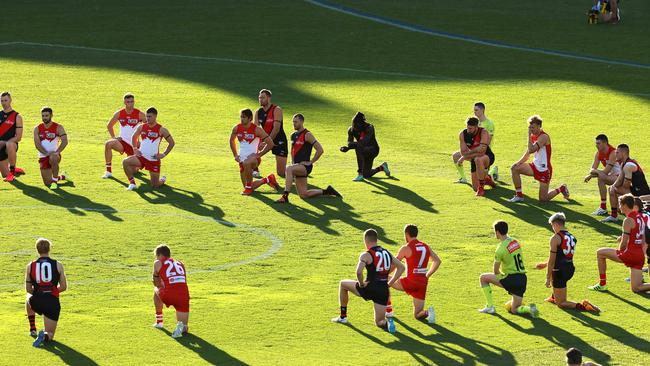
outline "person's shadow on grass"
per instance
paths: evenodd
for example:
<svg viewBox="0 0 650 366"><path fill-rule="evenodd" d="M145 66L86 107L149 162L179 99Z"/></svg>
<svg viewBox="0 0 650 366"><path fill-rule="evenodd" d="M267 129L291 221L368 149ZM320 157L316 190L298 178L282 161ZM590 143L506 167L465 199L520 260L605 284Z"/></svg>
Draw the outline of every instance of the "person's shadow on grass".
<svg viewBox="0 0 650 366"><path fill-rule="evenodd" d="M210 364L215 365L248 365L248 364L234 357L198 336L191 333L185 333L182 337L174 339L180 344L189 350L194 352ZM171 332L165 329L161 330L169 336L171 336Z"/></svg>
<svg viewBox="0 0 650 366"><path fill-rule="evenodd" d="M606 336L640 352L648 354L650 351L650 341L649 341L631 333L618 325L606 322L579 312L573 312L572 320L579 322L582 325L592 330L596 330Z"/></svg>
<svg viewBox="0 0 650 366"><path fill-rule="evenodd" d="M614 293L608 290L604 293L608 294L613 297L620 301L625 303L628 307L633 307L641 311L646 313L650 313L650 308L644 307L644 306L630 300ZM641 297L648 299L650 299L650 294L648 293L632 293L631 291L627 294L630 295Z"/></svg>
<svg viewBox="0 0 650 366"><path fill-rule="evenodd" d="M423 197L416 192L396 184L390 182L399 182L400 180L394 177L390 177L388 178L367 178L362 181L378 190L372 190L372 193L385 195L393 198L399 201L411 204L413 206L418 209L431 213L439 213L433 206L433 203Z"/></svg>
<svg viewBox="0 0 650 366"><path fill-rule="evenodd" d="M587 356L604 366L609 364L611 358L608 354L594 347L577 336L560 327L554 326L547 321L541 318L531 319L533 328L525 328L498 313L494 315L499 318L505 323L514 329L528 336L538 336L555 344L562 349L567 349L573 347L577 347ZM585 314L575 313L583 316Z"/></svg>
<svg viewBox="0 0 650 366"><path fill-rule="evenodd" d="M571 206L581 206L581 204L575 201L561 202L563 198L559 197L549 202L540 202L537 198L526 197L524 202L514 203L509 202L509 199L514 196L515 192L500 185L493 189L486 190L485 198L504 206L504 209L493 208L497 212L507 214L531 224L551 230L548 219L554 212L565 212L569 224L578 224L592 228L600 233L611 237L620 233L620 226L614 226L610 224L600 222L598 217L585 214L571 208Z"/></svg>
<svg viewBox="0 0 650 366"><path fill-rule="evenodd" d="M436 330L437 334L425 335L398 318L394 319L401 327L419 337L445 348L449 352L454 354L458 357L463 359L463 365L473 365L477 363L486 364L502 364L507 365L516 363L513 355L504 349L487 343L468 338L438 324L429 324L432 329ZM446 345L451 344L461 347L468 352L464 352L452 347Z"/></svg>
<svg viewBox="0 0 650 366"><path fill-rule="evenodd" d="M45 350L59 357L63 363L69 365L92 366L99 365L87 356L71 348L60 342L56 341L45 343L41 349Z"/></svg>
<svg viewBox="0 0 650 366"><path fill-rule="evenodd" d="M26 196L42 202L46 204L66 209L71 213L80 216L85 216L89 212L96 212L101 214L108 219L114 221L123 221L123 219L115 215L118 211L108 205L95 202L86 197L68 192L65 187L60 187L56 190L52 190L28 185L16 179L12 184L23 192Z"/></svg>

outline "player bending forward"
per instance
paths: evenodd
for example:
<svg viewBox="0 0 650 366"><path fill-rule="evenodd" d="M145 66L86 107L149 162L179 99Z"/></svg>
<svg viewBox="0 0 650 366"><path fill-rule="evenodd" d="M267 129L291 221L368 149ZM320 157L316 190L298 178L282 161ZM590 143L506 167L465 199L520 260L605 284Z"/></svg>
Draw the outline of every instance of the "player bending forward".
<svg viewBox="0 0 650 366"><path fill-rule="evenodd" d="M364 232L364 242L367 250L360 255L356 270L357 281L351 280L344 280L340 281L339 289L340 315L332 319L332 322L347 324L347 308L350 292L357 296L361 297L366 301L371 300L374 304L374 312L375 324L379 327L387 330L391 333L395 333L395 325L393 319L386 317L386 308L389 296L389 288L399 279L405 268L403 264L377 243L378 237L377 232L371 228ZM365 266L367 273L366 279L363 278L363 270ZM395 268L395 274L388 280L389 274Z"/></svg>
<svg viewBox="0 0 650 366"><path fill-rule="evenodd" d="M153 327L163 329L163 304L167 307L173 306L176 311L177 325L171 336L176 339L188 332L189 308L190 297L187 284L185 267L183 263L172 258L170 248L165 245L159 245L154 252L156 259L153 266L153 274L154 294L153 298L156 314L156 322Z"/></svg>
<svg viewBox="0 0 650 366"><path fill-rule="evenodd" d="M493 314L496 312L492 296L491 284L504 288L508 293L512 295L512 299L506 303L506 308L513 314L530 314L534 318L539 317L539 312L535 304L531 304L527 306L522 305L524 295L527 285L527 278L523 260L523 251L519 242L515 239L508 236L508 224L504 221L498 221L493 224L496 238L500 241L495 254L493 273L484 273L480 275L480 284L487 301L485 308L478 310L482 313Z"/></svg>
<svg viewBox="0 0 650 366"><path fill-rule="evenodd" d="M418 233L418 226L411 224L405 226L404 233L407 244L401 247L397 256L398 260L406 259L407 265L406 276L395 282L390 286L394 289L405 292L413 298L413 314L416 320L422 320L427 319L428 323L435 323L434 313L431 305L428 310L424 310L428 280L438 269L442 261L435 252L431 250L429 246L417 239ZM430 260L432 263L431 268L426 269Z"/></svg>

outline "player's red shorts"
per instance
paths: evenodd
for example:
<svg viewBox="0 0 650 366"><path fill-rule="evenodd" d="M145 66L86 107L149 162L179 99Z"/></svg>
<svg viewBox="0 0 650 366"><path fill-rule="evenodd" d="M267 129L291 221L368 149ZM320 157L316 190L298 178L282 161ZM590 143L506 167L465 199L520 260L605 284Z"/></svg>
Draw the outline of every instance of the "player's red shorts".
<svg viewBox="0 0 650 366"><path fill-rule="evenodd" d="M546 184L550 183L550 181L552 177L552 167L549 166L548 170L544 171L545 172L540 172L533 163L529 163L529 165L533 171L533 173L534 179L542 183L546 183Z"/></svg>
<svg viewBox="0 0 650 366"><path fill-rule="evenodd" d="M243 162L242 164L240 161L239 166L240 172L243 172L244 170ZM262 158L258 158L257 161L258 165L257 163L258 168L259 166L260 165L262 160L260 159Z"/></svg>
<svg viewBox="0 0 650 366"><path fill-rule="evenodd" d="M642 252L635 253L627 250L623 252L616 251L618 257L627 267L635 269L642 270L645 260L644 253Z"/></svg>
<svg viewBox="0 0 650 366"><path fill-rule="evenodd" d="M169 288L171 289L161 289L159 292L159 296L163 303L168 307L172 306L179 312L189 312L190 306L189 302L190 300L189 293L186 287L182 287L178 289Z"/></svg>
<svg viewBox="0 0 650 366"><path fill-rule="evenodd" d="M138 157L138 158L142 167L143 168L148 171L156 173L159 173L161 164L160 160L154 161L147 160L147 159L141 156Z"/></svg>
<svg viewBox="0 0 650 366"><path fill-rule="evenodd" d="M121 144L125 154L126 152L127 156L131 156L134 155L134 151L132 146L123 140L121 139L119 140L118 140Z"/></svg>
<svg viewBox="0 0 650 366"><path fill-rule="evenodd" d="M44 158L39 158L38 162L39 160L40 169L43 170L51 169L51 165L49 159L49 157L42 157ZM61 153L57 154L60 162L62 158Z"/></svg>
<svg viewBox="0 0 650 366"><path fill-rule="evenodd" d="M422 279L417 279L406 277L400 279L400 282L405 292L409 295L416 299L425 300L428 282L425 277L422 281Z"/></svg>

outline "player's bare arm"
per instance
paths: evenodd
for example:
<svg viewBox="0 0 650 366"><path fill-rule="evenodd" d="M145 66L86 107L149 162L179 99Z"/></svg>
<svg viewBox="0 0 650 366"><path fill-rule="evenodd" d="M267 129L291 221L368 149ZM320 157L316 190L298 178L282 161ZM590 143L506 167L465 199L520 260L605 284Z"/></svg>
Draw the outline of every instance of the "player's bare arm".
<svg viewBox="0 0 650 366"><path fill-rule="evenodd" d="M237 150L236 141L235 143L237 136L237 126L234 126L229 139L229 144L235 161L237 162L241 162L240 159L239 154Z"/></svg>
<svg viewBox="0 0 650 366"><path fill-rule="evenodd" d="M500 262L496 261L495 261L493 265L493 272L495 275L499 275L500 273Z"/></svg>
<svg viewBox="0 0 650 366"><path fill-rule="evenodd" d="M132 145L134 150L135 156L140 156L142 155L139 149L137 148L138 144L138 140L140 136L140 134L142 130L142 124L140 124L136 129L133 134L132 139Z"/></svg>
<svg viewBox="0 0 650 366"><path fill-rule="evenodd" d="M283 114L282 109L278 106L276 106L274 110L274 117L273 115L274 121L272 131L270 132L270 136L273 141L281 129L283 118Z"/></svg>
<svg viewBox="0 0 650 366"><path fill-rule="evenodd" d="M16 128L15 136L9 139L7 142L12 142L17 143L21 141L23 133L23 120L21 115L17 115L15 124Z"/></svg>
<svg viewBox="0 0 650 366"><path fill-rule="evenodd" d="M165 150L162 154L160 153L156 154L153 158L160 160L168 155L171 151L175 145L173 138L167 129L163 127L160 132L161 132L161 136L166 140L168 144Z"/></svg>
<svg viewBox="0 0 650 366"><path fill-rule="evenodd" d="M561 239L558 234L554 234L549 241L550 245L549 252L549 257L546 266L547 271L546 276L546 281L545 285L548 289L551 287L552 273L557 253L557 249L561 243Z"/></svg>
<svg viewBox="0 0 650 366"><path fill-rule="evenodd" d="M529 140L529 143L528 154L530 154L534 153L538 151L550 143L550 140L546 134L539 136L538 140L533 144L531 144L532 140Z"/></svg>
<svg viewBox="0 0 650 366"><path fill-rule="evenodd" d="M388 286L392 286L397 280L399 280L405 269L405 267L403 263L395 257L391 255L391 261L392 265L396 268L395 272L388 282Z"/></svg>
<svg viewBox="0 0 650 366"><path fill-rule="evenodd" d="M64 268L62 263L57 261L57 268L60 274L58 289L60 293L66 291L68 287L67 284L67 277L65 273Z"/></svg>
<svg viewBox="0 0 650 366"><path fill-rule="evenodd" d="M305 137L305 141L306 141L312 144L315 151L314 155L310 161L307 161L300 163L304 165L309 165L313 164L320 159L320 158L324 152L322 145L315 139L314 135L309 132L308 132Z"/></svg>
<svg viewBox="0 0 650 366"><path fill-rule="evenodd" d="M363 271L366 265L372 262L372 259L369 253L365 252L360 255L358 264L357 265L356 271L357 283L358 281L360 287L364 287L368 284L367 283L364 279L363 275Z"/></svg>
<svg viewBox="0 0 650 366"><path fill-rule="evenodd" d="M31 280L30 273L31 267L31 263L27 264L25 275L25 289L27 293L32 294L34 289L33 284Z"/></svg>
<svg viewBox="0 0 650 366"><path fill-rule="evenodd" d="M468 156L465 156L466 158L471 157L475 157L482 156L486 152L488 145L489 147L490 136L487 130L482 130L481 135L481 139L479 145L479 146L469 150L469 152Z"/></svg>
<svg viewBox="0 0 650 366"><path fill-rule="evenodd" d="M625 251L629 245L630 235L631 230L634 228L635 224L634 220L632 218L626 217L623 222L623 230L620 241L619 246L619 250L621 251Z"/></svg>
<svg viewBox="0 0 650 366"><path fill-rule="evenodd" d="M107 129L111 138L116 138L114 130L114 126L117 122L119 118L119 111L117 111L108 122L107 125ZM122 137L117 137L118 141Z"/></svg>
<svg viewBox="0 0 650 366"><path fill-rule="evenodd" d="M61 142L60 143L56 150L53 154L59 154L65 149L68 144L68 140L66 131L62 125L58 125L57 131L57 135L59 136Z"/></svg>
<svg viewBox="0 0 650 366"><path fill-rule="evenodd" d="M614 167L616 163L615 151L612 151L610 155L607 160L605 168L601 171L605 174L608 175Z"/></svg>
<svg viewBox="0 0 650 366"><path fill-rule="evenodd" d="M275 146L271 136L267 134L266 133L262 128L263 127L258 126L257 128L256 126L256 136L260 138L264 144L264 147L258 152L258 156L261 157L263 156L271 150Z"/></svg>
<svg viewBox="0 0 650 366"><path fill-rule="evenodd" d="M590 169L590 170L589 174L585 176L584 181L586 183L590 181L594 177L598 176L598 169L597 169L599 165L598 152L596 152L594 156L594 160Z"/></svg>
<svg viewBox="0 0 650 366"><path fill-rule="evenodd" d="M38 126L34 128L34 142L36 149L40 152L45 155L46 155L50 154L42 147L38 134Z"/></svg>
<svg viewBox="0 0 650 366"><path fill-rule="evenodd" d="M429 278L437 271L440 266L442 261L441 260L437 253L432 250L429 248L430 259L432 262L431 266L427 272L425 277Z"/></svg>
<svg viewBox="0 0 650 366"><path fill-rule="evenodd" d="M159 276L159 273L162 266L162 264L159 259L154 261L152 279L153 285L157 288L163 288L164 286Z"/></svg>
<svg viewBox="0 0 650 366"><path fill-rule="evenodd" d="M406 245L405 245L401 247L398 252L397 257L398 260L401 261L406 258L409 258L412 254L412 252L410 248Z"/></svg>

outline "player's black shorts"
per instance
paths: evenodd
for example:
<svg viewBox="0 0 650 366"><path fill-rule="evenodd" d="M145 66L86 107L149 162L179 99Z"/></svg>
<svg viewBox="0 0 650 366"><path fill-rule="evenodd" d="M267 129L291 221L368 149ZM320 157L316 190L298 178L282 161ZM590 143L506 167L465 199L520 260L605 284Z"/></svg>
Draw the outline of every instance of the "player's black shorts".
<svg viewBox="0 0 650 366"><path fill-rule="evenodd" d="M366 287L361 288L357 282L356 288L359 293L364 300L368 301L372 301L377 304L385 306L388 304L389 294L389 290L387 282L383 281L374 281L369 283Z"/></svg>
<svg viewBox="0 0 650 366"><path fill-rule="evenodd" d="M308 164L310 165L305 165L306 173L306 175L304 176L297 176L295 177L302 178L309 176L313 169L313 164Z"/></svg>
<svg viewBox="0 0 650 366"><path fill-rule="evenodd" d="M500 283L509 294L518 296L522 298L526 290L527 282L527 278L526 274L517 273L515 274L510 274L500 280Z"/></svg>
<svg viewBox="0 0 650 366"><path fill-rule="evenodd" d="M274 146L272 149L272 154L277 156L286 157L288 156L288 147L286 137L283 139L278 139L274 142Z"/></svg>
<svg viewBox="0 0 650 366"><path fill-rule="evenodd" d="M58 297L48 294L36 294L29 298L29 303L33 311L50 319L55 321L59 320L60 311L61 309L59 299Z"/></svg>
<svg viewBox="0 0 650 366"><path fill-rule="evenodd" d="M490 160L489 159L489 164L490 168L494 163L495 161L495 156L493 152L492 151L488 151L487 154ZM471 171L472 173L476 172L476 165L474 159L471 159L470 166L471 164Z"/></svg>
<svg viewBox="0 0 650 366"><path fill-rule="evenodd" d="M571 262L570 266L569 264L561 266L559 269L552 271L552 284L553 288L561 289L566 288L569 280L574 276L575 268Z"/></svg>
<svg viewBox="0 0 650 366"><path fill-rule="evenodd" d="M650 193L650 189L649 189L646 187L636 187L632 186L631 189L630 188L632 194L636 197L647 195L649 195Z"/></svg>
<svg viewBox="0 0 650 366"><path fill-rule="evenodd" d="M8 159L8 155L6 150L6 146L5 146L0 149L0 161L3 161ZM18 151L18 145L20 144L16 144L16 151Z"/></svg>

